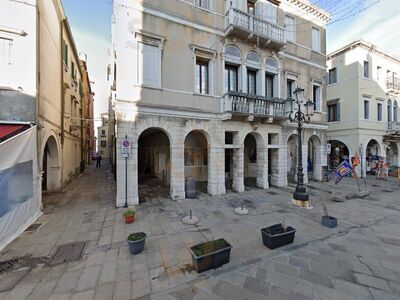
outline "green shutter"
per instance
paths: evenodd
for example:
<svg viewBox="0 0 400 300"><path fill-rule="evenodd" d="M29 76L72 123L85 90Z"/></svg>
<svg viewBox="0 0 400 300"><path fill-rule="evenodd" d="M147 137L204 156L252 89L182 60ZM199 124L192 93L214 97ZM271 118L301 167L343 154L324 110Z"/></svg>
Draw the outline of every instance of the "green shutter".
<svg viewBox="0 0 400 300"><path fill-rule="evenodd" d="M64 54L63 59L64 57L64 62L68 67L68 46L65 42L64 40Z"/></svg>

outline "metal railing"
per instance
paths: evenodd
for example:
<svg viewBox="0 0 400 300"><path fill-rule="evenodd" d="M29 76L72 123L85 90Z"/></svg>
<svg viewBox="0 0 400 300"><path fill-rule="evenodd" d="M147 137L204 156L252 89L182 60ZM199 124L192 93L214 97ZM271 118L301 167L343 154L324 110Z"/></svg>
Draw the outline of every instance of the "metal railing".
<svg viewBox="0 0 400 300"><path fill-rule="evenodd" d="M391 131L399 131L400 133L400 122L388 122L388 130Z"/></svg>
<svg viewBox="0 0 400 300"><path fill-rule="evenodd" d="M261 96L256 96L238 92L231 91L224 95L223 100L223 111L226 112L243 114L268 117L283 118L285 117L285 108L284 99L276 98L268 98Z"/></svg>
<svg viewBox="0 0 400 300"><path fill-rule="evenodd" d="M391 76L386 79L386 85L387 89L392 90L400 91L400 78L392 76Z"/></svg>
<svg viewBox="0 0 400 300"><path fill-rule="evenodd" d="M258 35L263 36L269 39L282 43L286 43L285 30L284 28L260 18L242 11L236 8L231 8L227 11L225 20L227 29L230 26L238 27L243 29L251 33Z"/></svg>

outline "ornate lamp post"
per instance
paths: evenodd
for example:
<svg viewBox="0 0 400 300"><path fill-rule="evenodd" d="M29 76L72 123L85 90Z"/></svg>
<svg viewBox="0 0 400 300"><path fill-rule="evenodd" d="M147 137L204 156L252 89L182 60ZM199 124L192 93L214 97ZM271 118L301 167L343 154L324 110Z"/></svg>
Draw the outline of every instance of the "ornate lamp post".
<svg viewBox="0 0 400 300"><path fill-rule="evenodd" d="M313 113L313 109L314 103L309 100L304 104L306 111L304 114L301 109L304 101L304 89L297 87L294 92L295 99L287 98L285 108L286 114L290 122L297 122L298 146L298 161L297 182L296 189L293 195L292 203L297 206L304 207L310 207L309 195L304 184L303 164L302 157L302 132L304 123L310 123L310 119ZM294 104L297 104L297 111L294 110Z"/></svg>

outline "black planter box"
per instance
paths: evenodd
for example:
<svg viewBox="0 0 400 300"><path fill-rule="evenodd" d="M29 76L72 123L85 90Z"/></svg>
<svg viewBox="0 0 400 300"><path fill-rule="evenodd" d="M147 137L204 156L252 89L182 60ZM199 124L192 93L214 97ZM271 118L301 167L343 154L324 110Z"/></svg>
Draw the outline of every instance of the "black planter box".
<svg viewBox="0 0 400 300"><path fill-rule="evenodd" d="M190 248L192 256L192 261L194 269L199 273L203 272L208 270L217 268L229 262L230 258L230 254L232 246L224 239L221 239L198 244ZM220 242L222 246L221 248L202 255L196 256L194 249L200 247L205 247L209 246L212 251L212 243L216 242Z"/></svg>
<svg viewBox="0 0 400 300"><path fill-rule="evenodd" d="M337 227L337 219L333 217L329 216L323 216L322 215L321 220L322 225L327 226L325 227L333 228Z"/></svg>
<svg viewBox="0 0 400 300"><path fill-rule="evenodd" d="M296 230L293 228L289 226L286 227L286 232L283 228L282 224L277 224L261 229L263 244L267 247L271 249L274 249L288 244L293 243L295 235Z"/></svg>

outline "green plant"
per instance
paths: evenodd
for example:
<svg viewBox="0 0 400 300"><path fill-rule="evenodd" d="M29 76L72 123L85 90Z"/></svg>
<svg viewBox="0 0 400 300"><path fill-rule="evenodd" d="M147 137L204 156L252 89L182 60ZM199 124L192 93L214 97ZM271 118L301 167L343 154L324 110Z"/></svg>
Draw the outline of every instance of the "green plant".
<svg viewBox="0 0 400 300"><path fill-rule="evenodd" d="M146 234L143 232L139 232L135 233L131 233L128 237L128 240L131 241L135 241L140 240L146 237Z"/></svg>
<svg viewBox="0 0 400 300"><path fill-rule="evenodd" d="M219 240L214 240L202 243L191 248L196 256L200 256L219 250L227 247L230 245L223 239L217 239Z"/></svg>
<svg viewBox="0 0 400 300"><path fill-rule="evenodd" d="M123 214L123 217L126 217L124 218L128 217L135 216L135 211L131 209L127 209Z"/></svg>

